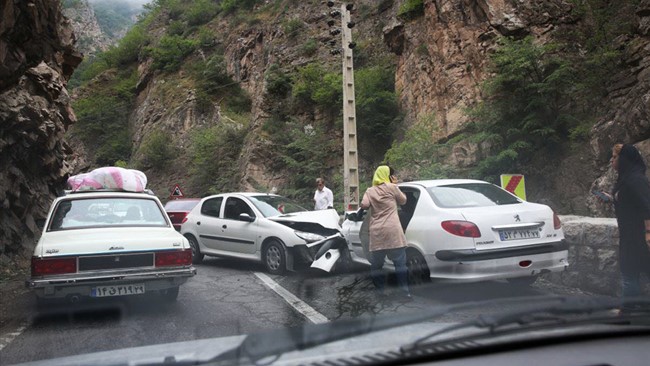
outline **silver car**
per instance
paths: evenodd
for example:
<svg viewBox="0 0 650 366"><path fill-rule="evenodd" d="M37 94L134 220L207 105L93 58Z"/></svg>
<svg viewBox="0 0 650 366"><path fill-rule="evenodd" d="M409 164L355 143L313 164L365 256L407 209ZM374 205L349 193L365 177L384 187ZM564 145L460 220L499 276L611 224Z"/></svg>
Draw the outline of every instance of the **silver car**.
<svg viewBox="0 0 650 366"><path fill-rule="evenodd" d="M568 250L559 218L548 206L525 201L495 185L477 180L448 179L409 182L398 184L407 197L407 204L398 207L398 214L408 242L407 259L409 270L409 281L416 284L428 279L474 281L494 279L505 279L522 284L532 284L540 273L562 271L568 267ZM347 214L342 227L353 261L367 263L368 238L367 217L363 211Z"/></svg>
<svg viewBox="0 0 650 366"><path fill-rule="evenodd" d="M186 217L181 227L181 233L189 240L193 253L193 263L199 264L205 256L224 256L261 261L269 273L281 274L288 270L293 270L308 266L330 271L341 256L347 254L346 242L342 236L337 212L333 209L317 211L309 211L286 198L275 194L255 193L226 193L203 198Z"/></svg>

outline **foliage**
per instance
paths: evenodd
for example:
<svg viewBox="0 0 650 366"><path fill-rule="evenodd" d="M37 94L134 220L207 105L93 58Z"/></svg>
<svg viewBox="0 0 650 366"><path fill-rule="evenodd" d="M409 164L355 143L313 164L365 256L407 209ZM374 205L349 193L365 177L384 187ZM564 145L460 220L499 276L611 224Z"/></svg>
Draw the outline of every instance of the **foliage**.
<svg viewBox="0 0 650 366"><path fill-rule="evenodd" d="M424 7L423 0L406 0L400 5L397 16L404 19L411 20L420 17L424 15Z"/></svg>
<svg viewBox="0 0 650 366"><path fill-rule="evenodd" d="M285 73L280 68L277 64L273 64L268 67L265 77L266 86L266 90L270 95L282 98L286 97L292 89L292 82L290 77Z"/></svg>
<svg viewBox="0 0 650 366"><path fill-rule="evenodd" d="M445 145L434 143L432 139L437 129L436 125L435 116L432 114L422 118L413 126L407 130L403 139L399 142L395 141L392 146L386 153L385 157L388 164L399 172L402 179L416 180L417 179L431 179L444 178L448 177L449 173L447 169L443 167L438 158L441 154L439 152Z"/></svg>
<svg viewBox="0 0 650 366"><path fill-rule="evenodd" d="M313 194L315 177L327 176L328 167L331 158L340 154L337 142L332 140L328 135L324 127L320 125L310 125L304 126L296 120L290 119L283 124L282 135L275 135L279 138L276 142L280 148L278 154L289 179L288 186L281 191L282 194L295 199L306 205L311 205L311 198Z"/></svg>
<svg viewBox="0 0 650 366"><path fill-rule="evenodd" d="M484 178L498 174L526 161L535 153L545 148L552 149L568 136L570 130L576 123L577 118L565 107L573 97L572 93L576 72L570 60L559 58L554 52L556 48L555 44L539 45L534 44L531 37L520 40L506 38L500 39L500 48L491 56L493 78L487 81L484 87L487 98L470 112L476 122L474 132L479 133L487 140L492 142L493 153L479 165L476 172L478 176Z"/></svg>
<svg viewBox="0 0 650 366"><path fill-rule="evenodd" d="M78 99L72 104L78 120L72 131L88 148L94 150L95 163L99 165L110 165L119 160L128 160L131 152L131 141L128 126L128 118L129 104L116 96L102 93L97 93L91 96Z"/></svg>
<svg viewBox="0 0 650 366"><path fill-rule="evenodd" d="M301 30L303 30L305 26L303 21L299 18L292 18L284 24L283 29L284 27L284 32L287 37L291 39L295 38Z"/></svg>
<svg viewBox="0 0 650 366"><path fill-rule="evenodd" d="M326 110L340 110L342 103L342 77L340 73L328 73L319 65L315 63L311 63L298 69L298 73L294 77L293 82L292 95L299 104L310 105L315 105Z"/></svg>
<svg viewBox="0 0 650 366"><path fill-rule="evenodd" d="M369 157L377 157L369 159L377 164L390 144L397 126L401 119L394 83L394 70L380 66L361 68L355 72L355 83L357 126L360 146L364 149L364 154Z"/></svg>
<svg viewBox="0 0 650 366"><path fill-rule="evenodd" d="M253 9L255 5L262 2L262 0L222 0L220 4L220 10L227 14L230 14L240 10L249 11Z"/></svg>
<svg viewBox="0 0 650 366"><path fill-rule="evenodd" d="M198 44L198 40L186 39L177 35L164 35L159 41L158 45L154 47L148 47L148 50L153 58L153 62L152 66L156 69L169 72L175 71L179 69L185 57L192 53L197 48Z"/></svg>
<svg viewBox="0 0 650 366"><path fill-rule="evenodd" d="M172 142L168 134L161 130L157 130L147 135L147 136L142 143L139 150L143 157L142 163L144 167L152 167L156 169L160 169L164 168L165 164L172 160L173 156L173 150L170 146Z"/></svg>
<svg viewBox="0 0 650 366"><path fill-rule="evenodd" d="M314 39L310 39L304 43L302 47L302 51L303 55L308 56L313 56L316 52L318 49L318 42Z"/></svg>
<svg viewBox="0 0 650 366"><path fill-rule="evenodd" d="M225 124L221 124L216 126L194 130L191 139L190 151L191 165L190 170L193 182L199 191L201 196L209 194L238 190L241 176L241 169L239 169L239 157L243 144L246 131L241 127Z"/></svg>
<svg viewBox="0 0 650 366"><path fill-rule="evenodd" d="M184 16L190 26L195 26L207 23L216 16L219 10L219 6L215 2L211 0L194 0L191 4L187 10L185 11Z"/></svg>
<svg viewBox="0 0 650 366"><path fill-rule="evenodd" d="M233 81L227 72L225 61L222 55L216 54L207 60L194 63L192 72L197 86L197 97L199 100L199 106L203 105L202 111L207 112L207 106L212 104L211 100L215 97L221 97L225 98L231 108L237 113L241 113L250 111L251 105L251 101L248 95L241 87L238 82Z"/></svg>

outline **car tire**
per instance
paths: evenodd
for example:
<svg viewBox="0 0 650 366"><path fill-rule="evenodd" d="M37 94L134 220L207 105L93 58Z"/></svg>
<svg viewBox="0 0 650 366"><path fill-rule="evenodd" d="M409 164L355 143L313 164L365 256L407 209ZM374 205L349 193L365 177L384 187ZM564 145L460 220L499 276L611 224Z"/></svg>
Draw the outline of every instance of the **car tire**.
<svg viewBox="0 0 650 366"><path fill-rule="evenodd" d="M163 290L160 290L159 294L163 302L168 303L172 303L176 301L178 297L179 293L179 286L174 287Z"/></svg>
<svg viewBox="0 0 650 366"><path fill-rule="evenodd" d="M284 274L286 270L286 252L284 246L280 242L276 240L272 240L265 245L263 250L262 257L263 263L265 267L268 272L275 275Z"/></svg>
<svg viewBox="0 0 650 366"><path fill-rule="evenodd" d="M534 276L529 276L512 278L508 278L507 280L511 285L519 287L528 287L533 285L537 279L539 277L536 275L532 275Z"/></svg>
<svg viewBox="0 0 650 366"><path fill-rule="evenodd" d="M197 241L193 236L189 235L185 238L187 238L190 244L190 246L192 250L192 263L195 264L201 264L204 258L204 254L201 253L199 245Z"/></svg>
<svg viewBox="0 0 650 366"><path fill-rule="evenodd" d="M407 251L407 256L408 282L409 286L417 286L421 285L430 281L430 277L428 267L426 261L422 255L419 252L412 250Z"/></svg>

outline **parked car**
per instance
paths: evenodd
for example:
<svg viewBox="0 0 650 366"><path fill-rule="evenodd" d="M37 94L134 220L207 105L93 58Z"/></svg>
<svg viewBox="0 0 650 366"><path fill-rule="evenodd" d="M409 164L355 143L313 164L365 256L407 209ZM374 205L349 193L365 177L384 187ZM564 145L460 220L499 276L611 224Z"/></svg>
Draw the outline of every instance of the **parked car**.
<svg viewBox="0 0 650 366"><path fill-rule="evenodd" d="M62 299L74 302L87 297L93 298L147 294L153 293L168 301L175 301L179 293L179 286L197 273L191 262L191 250L188 240L174 230L159 200L151 194L119 191L84 191L67 194L58 198L53 202L43 228L43 233L34 251L31 266L31 275L26 285L33 290L41 304L49 300Z"/></svg>
<svg viewBox="0 0 650 366"><path fill-rule="evenodd" d="M559 218L548 206L525 201L497 186L484 181L474 180L449 179L408 182L398 184L407 197L406 205L398 206L398 214L408 242L407 255L410 283L417 284L427 279L474 281L493 279L507 279L518 284L532 284L540 273L562 271L569 265L567 247ZM367 257L368 243L367 215L361 210L346 215L342 228L354 261L368 263Z"/></svg>
<svg viewBox="0 0 650 366"><path fill-rule="evenodd" d="M339 216L334 209L317 211L309 211L286 198L275 194L253 193L228 193L206 197L187 215L181 228L181 233L188 239L193 251L193 263L200 263L205 256L224 256L261 261L269 273L278 274L299 268L303 263L329 271L342 254L340 249L347 250L339 223ZM324 267L318 262L320 258L328 263Z"/></svg>
<svg viewBox="0 0 650 366"><path fill-rule="evenodd" d="M168 201L165 205L164 208L172 223L174 227L178 231L180 231L180 228L184 219L191 210L200 202L200 198L181 198Z"/></svg>

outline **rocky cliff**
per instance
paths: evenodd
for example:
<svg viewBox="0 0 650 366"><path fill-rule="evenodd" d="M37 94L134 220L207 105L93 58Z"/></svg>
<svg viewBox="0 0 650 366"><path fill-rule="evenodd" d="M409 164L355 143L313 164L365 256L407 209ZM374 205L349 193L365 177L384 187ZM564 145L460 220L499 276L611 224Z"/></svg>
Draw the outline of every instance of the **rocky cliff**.
<svg viewBox="0 0 650 366"><path fill-rule="evenodd" d="M81 57L74 49L74 37L69 21L62 16L58 1L42 0L19 1L0 0L0 12L2 19L0 26L0 235L0 266L7 269L12 261L27 258L39 233L35 220L45 218L51 202L63 185L70 168L65 160L68 155L75 158L62 137L68 126L76 120L70 105L70 99L65 86L74 69L81 62Z"/></svg>

